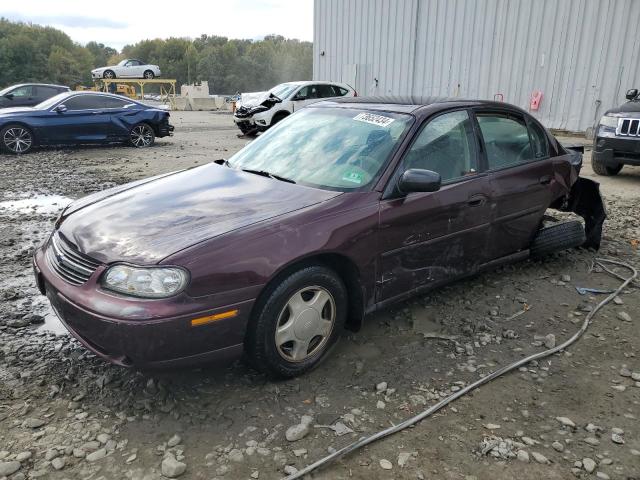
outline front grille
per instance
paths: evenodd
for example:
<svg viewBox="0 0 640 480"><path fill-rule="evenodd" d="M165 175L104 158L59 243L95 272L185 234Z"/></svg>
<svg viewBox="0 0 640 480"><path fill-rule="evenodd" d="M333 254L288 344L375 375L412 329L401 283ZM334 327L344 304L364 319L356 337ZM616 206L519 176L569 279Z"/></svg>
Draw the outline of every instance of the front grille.
<svg viewBox="0 0 640 480"><path fill-rule="evenodd" d="M61 278L70 283L76 285L80 285L85 283L100 265L100 263L77 251L77 249L68 243L56 232L51 238L46 251L46 257L49 265Z"/></svg>
<svg viewBox="0 0 640 480"><path fill-rule="evenodd" d="M620 118L618 122L618 126L616 131L616 135L623 136L631 136L640 137L640 119L624 118Z"/></svg>

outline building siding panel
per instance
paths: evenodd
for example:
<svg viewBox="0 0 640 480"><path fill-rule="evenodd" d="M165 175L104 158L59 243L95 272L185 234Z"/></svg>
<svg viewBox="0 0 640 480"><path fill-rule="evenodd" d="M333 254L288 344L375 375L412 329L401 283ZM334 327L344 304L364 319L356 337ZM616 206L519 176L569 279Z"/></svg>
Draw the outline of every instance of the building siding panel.
<svg viewBox="0 0 640 480"><path fill-rule="evenodd" d="M622 103L626 89L640 86L640 0L426 0L314 0L314 79L340 81L346 66L355 64L358 70L354 86L360 95L456 96L470 98L493 99L496 94L504 94L504 100L528 109L532 92L538 90L544 92L540 110L531 112L548 127L573 131L587 131L605 110Z"/></svg>

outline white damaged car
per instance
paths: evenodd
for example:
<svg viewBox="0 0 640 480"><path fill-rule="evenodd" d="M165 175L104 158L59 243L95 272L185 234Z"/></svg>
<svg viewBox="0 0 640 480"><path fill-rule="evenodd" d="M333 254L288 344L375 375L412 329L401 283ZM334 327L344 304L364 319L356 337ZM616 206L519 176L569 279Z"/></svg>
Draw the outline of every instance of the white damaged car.
<svg viewBox="0 0 640 480"><path fill-rule="evenodd" d="M279 84L266 92L243 93L234 113L234 121L243 134L250 135L266 130L287 116L309 104L329 98L342 97L355 97L358 93L350 86L343 83L315 81L299 81Z"/></svg>
<svg viewBox="0 0 640 480"><path fill-rule="evenodd" d="M160 66L147 64L137 59L124 59L116 65L97 68L91 71L92 79L98 79L129 78L152 79L161 75Z"/></svg>

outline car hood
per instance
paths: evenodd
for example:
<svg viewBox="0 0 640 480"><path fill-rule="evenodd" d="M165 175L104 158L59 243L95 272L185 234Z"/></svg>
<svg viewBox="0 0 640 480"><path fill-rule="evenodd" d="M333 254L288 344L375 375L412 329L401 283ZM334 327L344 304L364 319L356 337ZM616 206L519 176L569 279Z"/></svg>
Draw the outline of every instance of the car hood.
<svg viewBox="0 0 640 480"><path fill-rule="evenodd" d="M611 109L606 112L606 114L618 114L631 113L640 114L640 101L634 100L635 101L630 101L623 104L616 108Z"/></svg>
<svg viewBox="0 0 640 480"><path fill-rule="evenodd" d="M214 237L322 202L341 193L310 188L239 171L212 163L207 165L118 187L113 191L108 190L71 204L65 212L59 232L82 252L99 261L106 263L122 261L144 264L154 264L183 249Z"/></svg>
<svg viewBox="0 0 640 480"><path fill-rule="evenodd" d="M249 108L257 106L261 104L265 100L269 97L269 92L251 92L247 93L242 93L240 99L237 103L237 107L243 106Z"/></svg>

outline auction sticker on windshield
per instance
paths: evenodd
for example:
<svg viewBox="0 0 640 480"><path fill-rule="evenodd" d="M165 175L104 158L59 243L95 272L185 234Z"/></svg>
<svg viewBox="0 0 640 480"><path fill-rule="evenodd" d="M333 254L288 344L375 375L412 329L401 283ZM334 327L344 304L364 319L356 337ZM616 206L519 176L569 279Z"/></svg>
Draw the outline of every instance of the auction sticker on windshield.
<svg viewBox="0 0 640 480"><path fill-rule="evenodd" d="M352 119L372 124L383 127L388 127L395 119L381 115L370 113L360 113Z"/></svg>

